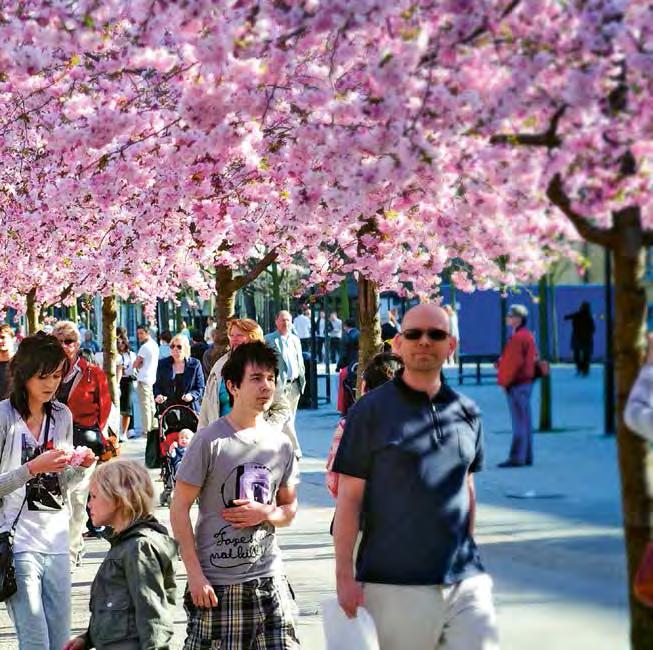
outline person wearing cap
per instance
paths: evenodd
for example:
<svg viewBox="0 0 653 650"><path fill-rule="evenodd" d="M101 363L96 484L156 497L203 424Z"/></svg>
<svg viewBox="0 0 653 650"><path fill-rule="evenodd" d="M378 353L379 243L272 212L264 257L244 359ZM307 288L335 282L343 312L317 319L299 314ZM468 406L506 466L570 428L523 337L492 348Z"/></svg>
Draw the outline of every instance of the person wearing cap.
<svg viewBox="0 0 653 650"><path fill-rule="evenodd" d="M533 335L526 326L529 311L524 305L514 304L508 310L507 323L512 329L512 335L506 344L498 363L498 384L506 390L507 397L512 423L513 437L508 459L497 466L503 468L533 465L531 405L530 401L535 372L535 366L537 351Z"/></svg>

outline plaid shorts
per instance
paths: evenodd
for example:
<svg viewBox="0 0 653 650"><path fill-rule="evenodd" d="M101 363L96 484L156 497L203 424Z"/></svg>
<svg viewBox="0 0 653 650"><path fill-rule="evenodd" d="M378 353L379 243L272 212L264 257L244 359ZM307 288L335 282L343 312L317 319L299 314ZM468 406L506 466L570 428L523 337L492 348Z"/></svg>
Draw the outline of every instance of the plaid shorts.
<svg viewBox="0 0 653 650"><path fill-rule="evenodd" d="M197 608L193 603L190 593L187 588L184 598L184 606L187 616L187 636L183 650L296 650L301 647L296 634L295 614L297 610L291 586L284 575L257 579L228 586L214 586L219 605L212 608Z"/></svg>

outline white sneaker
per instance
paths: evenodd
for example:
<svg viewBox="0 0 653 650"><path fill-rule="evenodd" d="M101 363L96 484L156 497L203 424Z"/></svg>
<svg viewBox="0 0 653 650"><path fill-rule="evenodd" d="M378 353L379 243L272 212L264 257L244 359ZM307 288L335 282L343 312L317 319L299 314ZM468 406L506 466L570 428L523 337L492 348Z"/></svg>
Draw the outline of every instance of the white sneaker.
<svg viewBox="0 0 653 650"><path fill-rule="evenodd" d="M141 432L136 431L133 429L129 429L127 433L127 438L129 439L138 438L142 436Z"/></svg>

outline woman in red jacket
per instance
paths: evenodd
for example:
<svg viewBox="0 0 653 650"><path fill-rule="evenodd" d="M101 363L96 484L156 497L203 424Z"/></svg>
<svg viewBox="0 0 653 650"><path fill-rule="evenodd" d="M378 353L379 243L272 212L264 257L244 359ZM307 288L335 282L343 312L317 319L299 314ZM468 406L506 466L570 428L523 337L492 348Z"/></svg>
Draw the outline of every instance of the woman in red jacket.
<svg viewBox="0 0 653 650"><path fill-rule="evenodd" d="M526 327L528 309L522 305L512 305L508 311L508 323L513 330L513 334L506 344L498 363L498 382L506 391L512 421L513 437L509 458L498 465L503 468L532 465L533 459L531 406L530 401L535 372L535 366L537 351L533 335Z"/></svg>
<svg viewBox="0 0 653 650"><path fill-rule="evenodd" d="M106 376L100 367L88 364L79 354L80 346L80 336L76 325L69 321L58 321L53 330L53 334L61 343L70 362L71 369L62 381L57 394L57 399L68 406L73 415L73 442L75 446L85 446L91 449L98 457L102 454L104 438L102 432L106 426L111 408L111 399ZM70 494L71 517L69 525L71 561L73 566L80 566L83 551L83 531L88 521L88 514L86 509L90 480L95 464L85 472L85 476ZM89 527L90 534L97 535L97 531Z"/></svg>

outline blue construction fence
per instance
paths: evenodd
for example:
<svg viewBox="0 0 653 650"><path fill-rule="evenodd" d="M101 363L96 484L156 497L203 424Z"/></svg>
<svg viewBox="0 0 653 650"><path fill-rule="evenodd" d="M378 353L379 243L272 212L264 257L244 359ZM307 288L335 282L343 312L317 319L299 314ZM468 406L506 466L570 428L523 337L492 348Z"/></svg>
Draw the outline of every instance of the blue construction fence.
<svg viewBox="0 0 653 650"><path fill-rule="evenodd" d="M572 361L571 340L571 320L564 320L564 316L577 311L583 301L587 301L590 305L596 328L594 340L593 361L602 361L605 353L606 331L605 286L601 285L561 285L549 288L549 348L553 357L563 361ZM471 293L455 292L460 334L460 352L467 354L499 354L501 350L501 328L506 327L501 318L501 293L495 289ZM533 285L507 291L506 305L523 304L529 309L529 328L534 332L539 345L542 336L539 325L538 285ZM444 303L451 303L451 287L444 286L441 293L445 298Z"/></svg>

